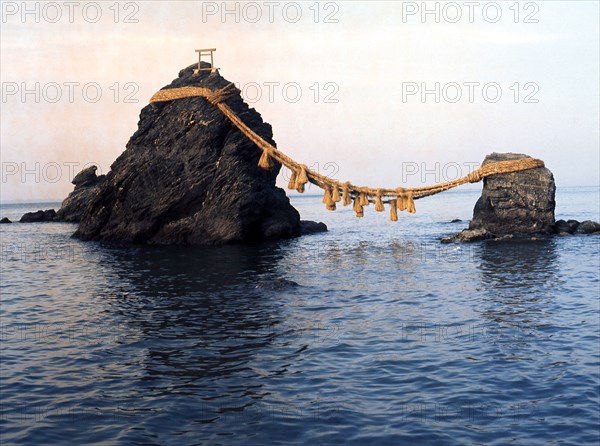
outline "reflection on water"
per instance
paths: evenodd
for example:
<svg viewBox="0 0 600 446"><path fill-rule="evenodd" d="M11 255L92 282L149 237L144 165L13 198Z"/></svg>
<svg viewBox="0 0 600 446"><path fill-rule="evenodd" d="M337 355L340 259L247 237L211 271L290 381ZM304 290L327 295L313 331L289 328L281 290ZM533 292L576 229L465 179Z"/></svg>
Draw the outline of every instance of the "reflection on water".
<svg viewBox="0 0 600 446"><path fill-rule="evenodd" d="M556 248L556 243L554 239L541 239L543 240L507 241L482 243L480 249L480 262L481 280L484 286L496 289L526 290L539 286L545 286L556 277L556 261L557 257Z"/></svg>
<svg viewBox="0 0 600 446"><path fill-rule="evenodd" d="M520 329L535 328L545 324L544 319L545 309L552 305L553 294L552 289L558 285L559 276L557 262L556 242L552 239L512 242L487 242L480 245L477 261L482 290L481 312L482 316L503 326L517 327Z"/></svg>
<svg viewBox="0 0 600 446"><path fill-rule="evenodd" d="M573 237L529 242L440 245L439 235L460 230L460 223L448 223L460 209L471 209L476 196L456 194L430 214L424 212L389 223L386 216L371 211L361 220L340 212L326 214L332 232L260 246L229 246L214 248L119 247L70 239L72 225L7 225L3 226L1 348L2 440L19 444L426 444L597 443L598 335L598 238ZM302 198L301 212L323 217L321 198Z"/></svg>
<svg viewBox="0 0 600 446"><path fill-rule="evenodd" d="M124 397L119 389L117 396L133 411L143 409L134 405L144 400L145 393L151 388L154 402L152 410L168 412L155 397L165 395L183 405L173 410L177 415L201 423L218 420L223 413L242 410L252 406L264 397L263 382L271 377L281 377L288 373L288 365L296 361L297 347L289 348L286 343L298 328L286 324L281 302L277 301L275 293L269 291L269 284L277 277L277 266L280 256L273 247L229 246L220 248L191 248L187 249L155 248L132 250L114 250L105 265L108 274L117 277L116 283L127 284L123 291L115 293L112 289L99 298L106 310L123 321L125 336L119 349L130 366L138 368L139 388L131 388ZM193 404L189 411L180 412L186 404ZM189 397L197 402L189 403Z"/></svg>

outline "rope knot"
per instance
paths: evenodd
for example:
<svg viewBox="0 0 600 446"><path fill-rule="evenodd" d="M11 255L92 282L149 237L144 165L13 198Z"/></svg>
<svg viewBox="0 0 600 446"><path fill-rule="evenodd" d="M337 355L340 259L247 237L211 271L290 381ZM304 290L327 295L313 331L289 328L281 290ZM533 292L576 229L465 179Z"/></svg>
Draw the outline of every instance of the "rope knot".
<svg viewBox="0 0 600 446"><path fill-rule="evenodd" d="M210 91L210 90L206 93L205 97L211 104L216 105L220 103L225 101L235 95L239 94L240 90L236 87L235 87L234 83L231 83L218 90Z"/></svg>
<svg viewBox="0 0 600 446"><path fill-rule="evenodd" d="M468 174L467 177L467 181L471 183L476 183L480 181L481 181L482 177L480 169L476 169Z"/></svg>

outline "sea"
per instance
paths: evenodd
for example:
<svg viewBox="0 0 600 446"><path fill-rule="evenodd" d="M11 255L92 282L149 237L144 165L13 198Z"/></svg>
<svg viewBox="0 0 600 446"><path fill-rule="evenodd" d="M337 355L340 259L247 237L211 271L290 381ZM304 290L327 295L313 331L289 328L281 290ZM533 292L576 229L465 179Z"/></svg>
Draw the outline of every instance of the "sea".
<svg viewBox="0 0 600 446"><path fill-rule="evenodd" d="M329 232L258 245L200 247L119 246L70 238L77 226L66 223L1 224L0 379L0 444L5 445L529 445L598 445L600 441L600 235L573 235L517 241L440 244L440 238L466 228L480 189L453 191L416 201L417 214L401 214L397 222L369 207L361 220L348 207L326 212L319 195L290 197L304 219L326 222ZM558 188L556 218L600 221L600 188L596 187ZM60 207L60 203L1 204L0 215L16 222L24 212Z"/></svg>

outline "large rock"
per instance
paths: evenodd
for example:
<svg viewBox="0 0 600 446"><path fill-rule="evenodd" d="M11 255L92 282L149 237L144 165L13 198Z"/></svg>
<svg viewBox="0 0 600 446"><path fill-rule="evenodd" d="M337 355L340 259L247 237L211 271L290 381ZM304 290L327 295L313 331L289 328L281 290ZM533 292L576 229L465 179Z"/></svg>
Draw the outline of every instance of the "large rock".
<svg viewBox="0 0 600 446"><path fill-rule="evenodd" d="M482 194L475 205L472 219L468 228L455 236L442 239L443 242L459 241L464 242L488 239L547 234L555 233L555 193L556 189L552 172L546 168L537 168L524 171L489 176L484 179ZM507 153L493 153L485 158L483 165L494 162L521 159L529 156L523 154Z"/></svg>
<svg viewBox="0 0 600 446"><path fill-rule="evenodd" d="M553 232L556 189L552 172L546 168L539 168L518 172L494 175L484 179L482 194L475 206L472 220L469 226L469 230L482 229L497 236L512 234L549 234ZM528 156L523 154L505 153L494 153L485 157L483 165L493 162L520 159Z"/></svg>
<svg viewBox="0 0 600 446"><path fill-rule="evenodd" d="M228 120L219 109L200 96L149 105L142 109L137 130L130 139L125 150L111 166L111 170L95 192L82 217L75 236L85 239L110 240L140 243L175 244L216 244L238 242L248 242L301 235L300 215L290 204L285 192L275 186L275 180L280 168L278 164L269 172L257 166L261 151ZM273 144L271 126L263 121L259 113L245 104L237 94L226 101L244 122L263 138ZM178 78L165 88L188 86L200 86L212 89L220 89L230 83L217 73L193 76L195 64L182 70Z"/></svg>
<svg viewBox="0 0 600 446"><path fill-rule="evenodd" d="M72 222L79 222L88 206L99 191L99 187L105 179L105 175L97 176L96 174L97 166L91 166L79 172L73 179L72 182L75 186L73 190L62 203L61 207L57 213L56 219L59 221Z"/></svg>

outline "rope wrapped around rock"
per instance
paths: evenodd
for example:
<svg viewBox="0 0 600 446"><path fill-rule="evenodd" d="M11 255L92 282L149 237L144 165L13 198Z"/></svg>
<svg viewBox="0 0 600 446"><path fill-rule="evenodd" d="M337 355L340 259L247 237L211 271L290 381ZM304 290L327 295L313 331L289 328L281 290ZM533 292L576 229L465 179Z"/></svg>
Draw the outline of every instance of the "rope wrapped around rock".
<svg viewBox="0 0 600 446"><path fill-rule="evenodd" d="M306 183L310 182L324 190L323 202L328 210L335 210L337 201L345 206L353 203L353 209L358 217L364 216L364 207L374 202L376 211L384 211L384 203L390 205L390 220L397 221L397 211L415 212L414 200L439 193L466 183L476 183L489 176L544 167L544 161L532 158L495 162L484 165L465 176L454 180L423 187L403 188L374 188L354 185L349 182L341 182L309 169L306 165L297 162L266 141L246 125L225 102L229 98L239 95L240 91L231 83L218 90L189 86L160 90L151 97L150 103L162 102L193 97L203 97L209 102L219 108L228 119L262 151L258 165L265 169L272 169L275 160L292 171L288 187L303 193Z"/></svg>

